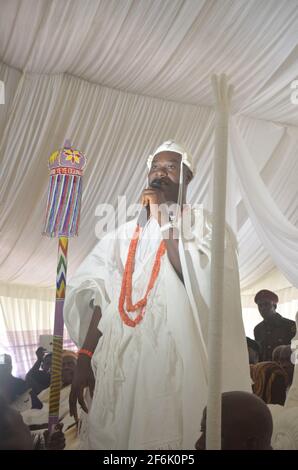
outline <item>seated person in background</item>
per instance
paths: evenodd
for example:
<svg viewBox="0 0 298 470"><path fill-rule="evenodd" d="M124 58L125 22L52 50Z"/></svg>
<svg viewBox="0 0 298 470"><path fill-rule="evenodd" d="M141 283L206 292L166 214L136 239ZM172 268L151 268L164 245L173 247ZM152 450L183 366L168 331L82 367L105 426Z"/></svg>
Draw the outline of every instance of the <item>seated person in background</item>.
<svg viewBox="0 0 298 470"><path fill-rule="evenodd" d="M251 373L251 377L253 381L253 390L254 394L261 398L266 404L275 404L284 405L286 397L286 391L288 383L286 372L277 363L268 361L266 362L261 362L250 366Z"/></svg>
<svg viewBox="0 0 298 470"><path fill-rule="evenodd" d="M43 439L34 439L30 432L29 428L25 424L20 413L10 407L6 399L0 395L0 450L62 450L65 445L65 440L61 424L53 434L49 437L47 432L44 433Z"/></svg>
<svg viewBox="0 0 298 470"><path fill-rule="evenodd" d="M294 365L291 359L292 355L291 345L281 345L274 349L273 353L272 358L273 361L278 363L285 371L287 375L288 381L288 390L291 385L293 380L294 369Z"/></svg>
<svg viewBox="0 0 298 470"><path fill-rule="evenodd" d="M69 413L69 396L77 360L77 355L72 351L64 350L62 356L62 366L61 377L62 379L60 396L59 419L64 425L64 431L66 442L66 449L72 449L76 447L77 443L76 436L77 438L77 428L75 420ZM22 414L24 421L29 427L30 429L35 431L39 430L39 431L47 429L48 423L50 388L47 388L38 395L38 398L42 404L42 409L35 409L25 410Z"/></svg>
<svg viewBox="0 0 298 470"><path fill-rule="evenodd" d="M249 364L255 364L260 361L259 360L260 352L260 348L257 342L248 337L246 337L247 344L249 356Z"/></svg>
<svg viewBox="0 0 298 470"><path fill-rule="evenodd" d="M29 387L23 379L17 378L12 375L12 360L10 355L6 354L0 354L0 393L2 394L9 404L11 404L27 391Z"/></svg>
<svg viewBox="0 0 298 470"><path fill-rule="evenodd" d="M270 444L273 427L271 413L263 401L254 395L246 392L237 391L227 392L222 394L222 432L221 430L222 439L221 450L271 450ZM201 424L201 435L195 445L196 450L206 450L206 408L204 408Z"/></svg>
<svg viewBox="0 0 298 470"><path fill-rule="evenodd" d="M37 396L42 390L44 390L50 386L50 377L51 377L50 373L52 358L52 353L45 354L45 350L43 347L39 347L36 351L37 360L26 376L26 381L28 385Z"/></svg>
<svg viewBox="0 0 298 470"><path fill-rule="evenodd" d="M283 317L278 313L276 311L277 304L279 299L275 293L268 290L260 290L255 297L255 302L258 306L259 311L264 320L254 328L254 333L255 339L260 345L261 348L260 361L271 361L273 351L277 346L290 344L296 332L296 327L295 322Z"/></svg>
<svg viewBox="0 0 298 470"><path fill-rule="evenodd" d="M279 363L279 359L281 354L282 349L286 346L285 345L281 345L279 346L278 346L273 350L272 355L272 361Z"/></svg>

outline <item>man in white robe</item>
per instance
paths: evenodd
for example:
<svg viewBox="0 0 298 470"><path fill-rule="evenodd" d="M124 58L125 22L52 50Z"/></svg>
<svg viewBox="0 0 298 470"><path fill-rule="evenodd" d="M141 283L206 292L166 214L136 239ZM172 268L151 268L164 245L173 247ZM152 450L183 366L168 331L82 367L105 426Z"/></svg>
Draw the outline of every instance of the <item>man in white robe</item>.
<svg viewBox="0 0 298 470"><path fill-rule="evenodd" d="M141 233L136 252L132 282L132 298L133 304L143 298L147 288L158 248L164 238L167 252L161 258L160 270L154 286L149 293L142 321L135 328L125 324L119 313L119 296L130 243L138 221L128 222L102 239L82 264L68 285L64 310L65 322L72 338L83 351L80 355L70 400L72 413L76 415L76 400L86 410L83 394L84 387L89 386L93 399L88 415L88 427L84 447L92 449L193 449L199 432L201 415L207 400L207 356L208 314L210 302L210 254L212 230L210 216L200 211L192 211L191 237L184 239L180 236L181 220L177 217L175 223L163 224L154 207L162 203L185 203L187 186L192 177L192 167L189 155L171 140L159 147L149 161L149 187L143 191L142 201L150 216ZM232 233L226 230L223 354L223 391L238 390L251 391L246 342L242 320L236 246ZM139 312L127 313L134 320Z"/></svg>

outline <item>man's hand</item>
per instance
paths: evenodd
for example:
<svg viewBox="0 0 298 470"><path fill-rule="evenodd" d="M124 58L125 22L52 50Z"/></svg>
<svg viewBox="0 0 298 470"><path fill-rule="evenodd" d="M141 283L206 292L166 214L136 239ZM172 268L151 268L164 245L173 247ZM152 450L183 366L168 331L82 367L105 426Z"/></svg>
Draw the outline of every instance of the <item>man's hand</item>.
<svg viewBox="0 0 298 470"><path fill-rule="evenodd" d="M63 450L65 446L65 438L64 434L62 430L63 426L63 423L58 423L55 427L55 429L53 433L49 436L49 432L47 431L44 432L45 446L47 450Z"/></svg>
<svg viewBox="0 0 298 470"><path fill-rule="evenodd" d="M83 354L79 354L69 397L69 404L70 416L73 416L78 423L77 405L77 401L84 411L88 414L88 409L84 400L84 389L88 386L92 398L95 385L95 380L91 365L91 358L88 356ZM99 306L95 306L91 320L85 340L81 349L85 349L93 353L97 346L99 340L102 335L98 327L101 317L101 309Z"/></svg>
<svg viewBox="0 0 298 470"><path fill-rule="evenodd" d="M91 366L91 359L87 356L83 355L79 355L75 371L70 394L69 398L69 402L70 416L74 416L75 419L78 423L77 401L79 404L86 413L88 413L88 409L85 402L84 397L84 388L89 387L91 397L93 397L93 393L95 385L95 380L93 372Z"/></svg>
<svg viewBox="0 0 298 470"><path fill-rule="evenodd" d="M149 206L150 210L150 214L158 221L159 225L163 225L163 224L168 222L169 216L167 209L167 202L165 198L164 193L160 189L154 188L147 188L142 192L141 201L142 205L145 207Z"/></svg>

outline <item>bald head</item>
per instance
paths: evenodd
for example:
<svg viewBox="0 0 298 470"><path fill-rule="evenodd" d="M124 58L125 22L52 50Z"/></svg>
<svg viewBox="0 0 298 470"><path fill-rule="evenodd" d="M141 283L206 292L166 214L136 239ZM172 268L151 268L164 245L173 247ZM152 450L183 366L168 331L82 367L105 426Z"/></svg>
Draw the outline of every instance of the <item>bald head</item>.
<svg viewBox="0 0 298 470"><path fill-rule="evenodd" d="M233 392L227 392L222 394L222 450L266 450L271 449L270 444L273 424L271 414L267 406L261 399L254 395L246 392L237 391ZM205 450L206 438L206 407L203 413L201 425L201 430L202 434L196 443L196 450Z"/></svg>

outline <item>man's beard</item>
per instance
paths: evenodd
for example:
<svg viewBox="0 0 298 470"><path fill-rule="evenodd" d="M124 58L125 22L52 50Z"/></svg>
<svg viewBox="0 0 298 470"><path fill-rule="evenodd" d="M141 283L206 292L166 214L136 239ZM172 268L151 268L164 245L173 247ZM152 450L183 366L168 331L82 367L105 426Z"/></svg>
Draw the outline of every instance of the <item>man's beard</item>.
<svg viewBox="0 0 298 470"><path fill-rule="evenodd" d="M176 184L169 180L164 178L156 178L148 185L152 188L155 189L159 189L163 192L166 197L166 203L169 204L177 203L179 190L179 184ZM175 192L173 189L174 184L175 186Z"/></svg>

